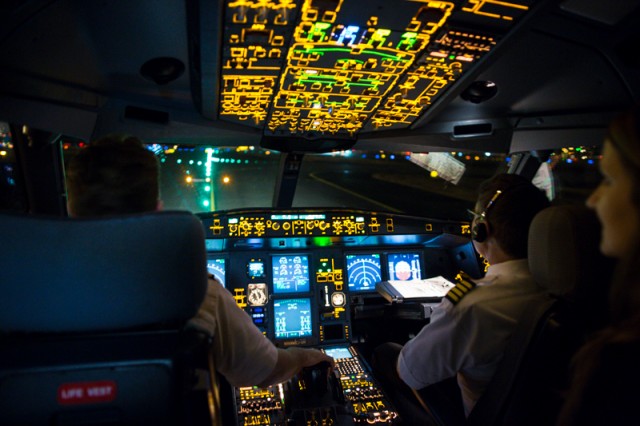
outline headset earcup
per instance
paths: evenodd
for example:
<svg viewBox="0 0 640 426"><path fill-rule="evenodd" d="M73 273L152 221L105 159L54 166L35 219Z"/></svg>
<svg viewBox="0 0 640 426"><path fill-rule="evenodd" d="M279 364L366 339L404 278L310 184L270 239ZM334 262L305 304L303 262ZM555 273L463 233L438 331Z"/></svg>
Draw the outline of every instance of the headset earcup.
<svg viewBox="0 0 640 426"><path fill-rule="evenodd" d="M471 232L472 238L474 241L479 242L483 242L487 239L488 233L487 224L484 222L477 222L473 227Z"/></svg>

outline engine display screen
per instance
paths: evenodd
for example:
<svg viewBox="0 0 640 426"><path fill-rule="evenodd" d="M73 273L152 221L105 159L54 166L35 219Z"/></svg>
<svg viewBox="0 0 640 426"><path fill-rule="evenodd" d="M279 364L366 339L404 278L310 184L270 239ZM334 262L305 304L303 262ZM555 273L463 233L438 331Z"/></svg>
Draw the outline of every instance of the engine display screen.
<svg viewBox="0 0 640 426"><path fill-rule="evenodd" d="M305 293L310 291L309 261L307 255L280 255L272 257L273 282L274 294L295 293Z"/></svg>
<svg viewBox="0 0 640 426"><path fill-rule="evenodd" d="M311 302L311 298L296 298L294 299L278 299L274 300L274 304L273 313L275 325L275 339L289 339L312 336L312 325Z"/></svg>

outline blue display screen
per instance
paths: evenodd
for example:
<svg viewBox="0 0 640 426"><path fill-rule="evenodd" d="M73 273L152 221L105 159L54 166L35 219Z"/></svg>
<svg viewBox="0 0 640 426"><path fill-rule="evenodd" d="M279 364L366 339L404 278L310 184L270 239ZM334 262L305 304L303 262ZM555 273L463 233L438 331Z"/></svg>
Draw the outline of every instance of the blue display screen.
<svg viewBox="0 0 640 426"><path fill-rule="evenodd" d="M251 259L247 265L247 274L251 279L264 277L265 275L264 261L261 259Z"/></svg>
<svg viewBox="0 0 640 426"><path fill-rule="evenodd" d="M416 280L421 279L421 261L419 253L391 253L387 255L389 278L391 280L401 280L399 281Z"/></svg>
<svg viewBox="0 0 640 426"><path fill-rule="evenodd" d="M273 294L294 293L302 293L310 291L309 263L307 255L280 255L272 257L273 282Z"/></svg>
<svg viewBox="0 0 640 426"><path fill-rule="evenodd" d="M349 351L348 347L335 347L333 348L325 348L324 351L328 356L330 356L335 359L346 359L353 358L353 354Z"/></svg>
<svg viewBox="0 0 640 426"><path fill-rule="evenodd" d="M294 299L286 299L274 300L273 309L275 336L276 339L290 339L311 336L312 332L311 298L296 298Z"/></svg>
<svg viewBox="0 0 640 426"><path fill-rule="evenodd" d="M225 274L226 266L226 262L224 258L209 258L207 261L207 268L208 272L214 276L223 286L226 286Z"/></svg>
<svg viewBox="0 0 640 426"><path fill-rule="evenodd" d="M353 292L358 292L375 291L375 286L377 282L382 281L381 262L381 258L380 254L375 253L373 254L350 254L346 255L347 274L347 282L349 290Z"/></svg>

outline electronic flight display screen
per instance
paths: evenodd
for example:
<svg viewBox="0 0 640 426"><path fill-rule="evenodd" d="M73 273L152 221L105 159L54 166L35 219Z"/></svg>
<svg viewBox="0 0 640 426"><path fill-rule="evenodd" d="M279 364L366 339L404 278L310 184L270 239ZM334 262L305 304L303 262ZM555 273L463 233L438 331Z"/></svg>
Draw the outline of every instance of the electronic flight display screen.
<svg viewBox="0 0 640 426"><path fill-rule="evenodd" d="M275 326L275 339L281 340L286 339L291 339L312 336L312 323L311 302L311 298L293 298L291 299L276 299L273 303L273 314Z"/></svg>
<svg viewBox="0 0 640 426"><path fill-rule="evenodd" d="M273 290L274 294L299 293L305 293L310 291L309 260L307 255L278 255L272 257L272 266Z"/></svg>
<svg viewBox="0 0 640 426"><path fill-rule="evenodd" d="M226 286L225 274L226 268L226 262L224 258L208 258L207 261L207 268L208 272L214 276L223 286Z"/></svg>
<svg viewBox="0 0 640 426"><path fill-rule="evenodd" d="M377 253L372 253L368 254L346 254L347 276L347 281L348 287L351 292L370 292L375 291L375 286L377 282L382 281L381 255Z"/></svg>
<svg viewBox="0 0 640 426"><path fill-rule="evenodd" d="M387 256L387 262L390 280L408 281L409 280L417 280L421 279L421 259L419 253L413 252L415 253L389 253Z"/></svg>
<svg viewBox="0 0 640 426"><path fill-rule="evenodd" d="M348 347L334 347L332 348L327 348L323 349L325 353L335 359L348 359L353 358L353 356Z"/></svg>
<svg viewBox="0 0 640 426"><path fill-rule="evenodd" d="M252 279L265 277L265 270L264 261L261 259L251 259L247 264L247 275Z"/></svg>

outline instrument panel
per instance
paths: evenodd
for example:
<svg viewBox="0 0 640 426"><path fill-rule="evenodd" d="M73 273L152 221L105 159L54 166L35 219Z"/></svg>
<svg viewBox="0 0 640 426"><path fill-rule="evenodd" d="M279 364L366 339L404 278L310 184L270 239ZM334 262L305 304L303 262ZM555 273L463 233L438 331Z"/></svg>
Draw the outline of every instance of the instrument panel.
<svg viewBox="0 0 640 426"><path fill-rule="evenodd" d="M338 365L331 380L331 397L314 396L300 378L267 389L249 388L234 389L238 424L307 424L308 417L327 420L328 424L354 424L371 422L396 423L397 414L370 372L367 362L355 346L367 339L361 328L388 303L376 290L376 283L387 280L411 281L434 276L453 278L461 269L472 276L480 276L480 264L468 236L468 222L440 221L392 214L334 209L308 209L268 210L258 209L200 213L206 236L208 270L230 291L239 307L245 310L255 324L277 347L297 346L316 347L336 355ZM302 408L297 408L301 397L305 402Z"/></svg>

